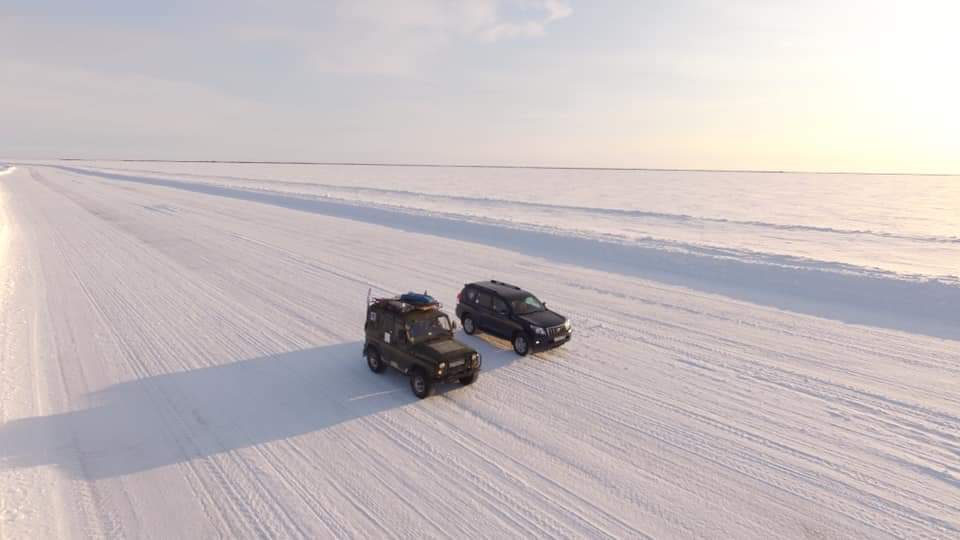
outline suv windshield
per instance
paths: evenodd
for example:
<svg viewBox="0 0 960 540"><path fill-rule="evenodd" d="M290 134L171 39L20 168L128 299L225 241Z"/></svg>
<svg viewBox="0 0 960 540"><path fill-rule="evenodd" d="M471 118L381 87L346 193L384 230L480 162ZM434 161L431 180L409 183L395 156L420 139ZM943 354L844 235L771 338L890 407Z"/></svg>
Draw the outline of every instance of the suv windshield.
<svg viewBox="0 0 960 540"><path fill-rule="evenodd" d="M426 319L421 319L412 323L409 328L409 334L412 342L417 342L425 341L437 336L449 334L451 331L451 325L447 315L438 315L438 316Z"/></svg>
<svg viewBox="0 0 960 540"><path fill-rule="evenodd" d="M522 315L546 310L545 308L539 300L531 295L518 300L511 301L511 306L515 314Z"/></svg>

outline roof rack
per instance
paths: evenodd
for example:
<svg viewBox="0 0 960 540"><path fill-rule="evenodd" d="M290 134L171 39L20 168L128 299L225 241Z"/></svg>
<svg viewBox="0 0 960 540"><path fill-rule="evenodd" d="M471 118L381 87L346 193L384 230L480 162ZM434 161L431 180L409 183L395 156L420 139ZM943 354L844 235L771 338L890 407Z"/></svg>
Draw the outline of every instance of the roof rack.
<svg viewBox="0 0 960 540"><path fill-rule="evenodd" d="M522 290L521 288L501 281L491 279L490 282L491 283L502 286L512 288L516 290Z"/></svg>
<svg viewBox="0 0 960 540"><path fill-rule="evenodd" d="M435 306L439 305L439 302L425 292L423 294L408 292L399 297L400 301L418 307Z"/></svg>
<svg viewBox="0 0 960 540"><path fill-rule="evenodd" d="M442 304L425 292L422 294L410 292L399 296L384 298L372 298L368 300L368 306L381 305L385 308L398 313L408 313L415 310L424 311L430 311L442 308Z"/></svg>

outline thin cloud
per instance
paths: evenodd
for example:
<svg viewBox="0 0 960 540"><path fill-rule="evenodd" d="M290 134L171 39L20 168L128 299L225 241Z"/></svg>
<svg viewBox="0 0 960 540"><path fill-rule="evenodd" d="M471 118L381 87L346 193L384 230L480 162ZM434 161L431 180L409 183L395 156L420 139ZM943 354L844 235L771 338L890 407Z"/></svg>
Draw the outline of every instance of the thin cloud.
<svg viewBox="0 0 960 540"><path fill-rule="evenodd" d="M573 12L572 8L567 4L560 0L544 0L544 7L547 13L546 23L548 23L565 18L571 15Z"/></svg>
<svg viewBox="0 0 960 540"><path fill-rule="evenodd" d="M520 38L533 38L545 35L547 25L571 15L573 11L571 7L561 0L539 0L534 3L540 17L534 20L508 21L500 22L485 30L482 35L487 41L495 41L503 39Z"/></svg>
<svg viewBox="0 0 960 540"><path fill-rule="evenodd" d="M533 38L545 35L547 26L572 14L572 8L563 0L410 0L402 3L386 0L354 0L338 2L328 14L327 24L322 27L306 27L297 22L246 25L227 29L227 34L236 39L284 42L301 51L304 66L316 73L359 74L402 76L415 73L448 46L458 41L492 42L506 39Z"/></svg>

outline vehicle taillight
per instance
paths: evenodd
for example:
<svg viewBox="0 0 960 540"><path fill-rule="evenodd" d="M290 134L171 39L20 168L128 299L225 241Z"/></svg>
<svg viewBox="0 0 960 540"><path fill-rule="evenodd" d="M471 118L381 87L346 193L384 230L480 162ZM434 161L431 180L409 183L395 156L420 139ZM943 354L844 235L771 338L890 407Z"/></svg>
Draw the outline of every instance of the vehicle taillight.
<svg viewBox="0 0 960 540"><path fill-rule="evenodd" d="M462 292L460 293L458 293L457 296L458 303L461 302Z"/></svg>

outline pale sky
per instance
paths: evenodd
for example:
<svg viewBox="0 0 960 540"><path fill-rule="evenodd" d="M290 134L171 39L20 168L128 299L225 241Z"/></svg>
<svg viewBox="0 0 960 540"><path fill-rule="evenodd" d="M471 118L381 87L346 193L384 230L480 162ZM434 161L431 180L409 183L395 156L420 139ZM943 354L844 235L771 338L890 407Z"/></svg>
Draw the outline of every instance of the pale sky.
<svg viewBox="0 0 960 540"><path fill-rule="evenodd" d="M119 0L0 0L0 158L14 159L71 156L117 158L279 160L629 167L960 173L960 0L673 0L513 0L171 1L164 4Z"/></svg>

